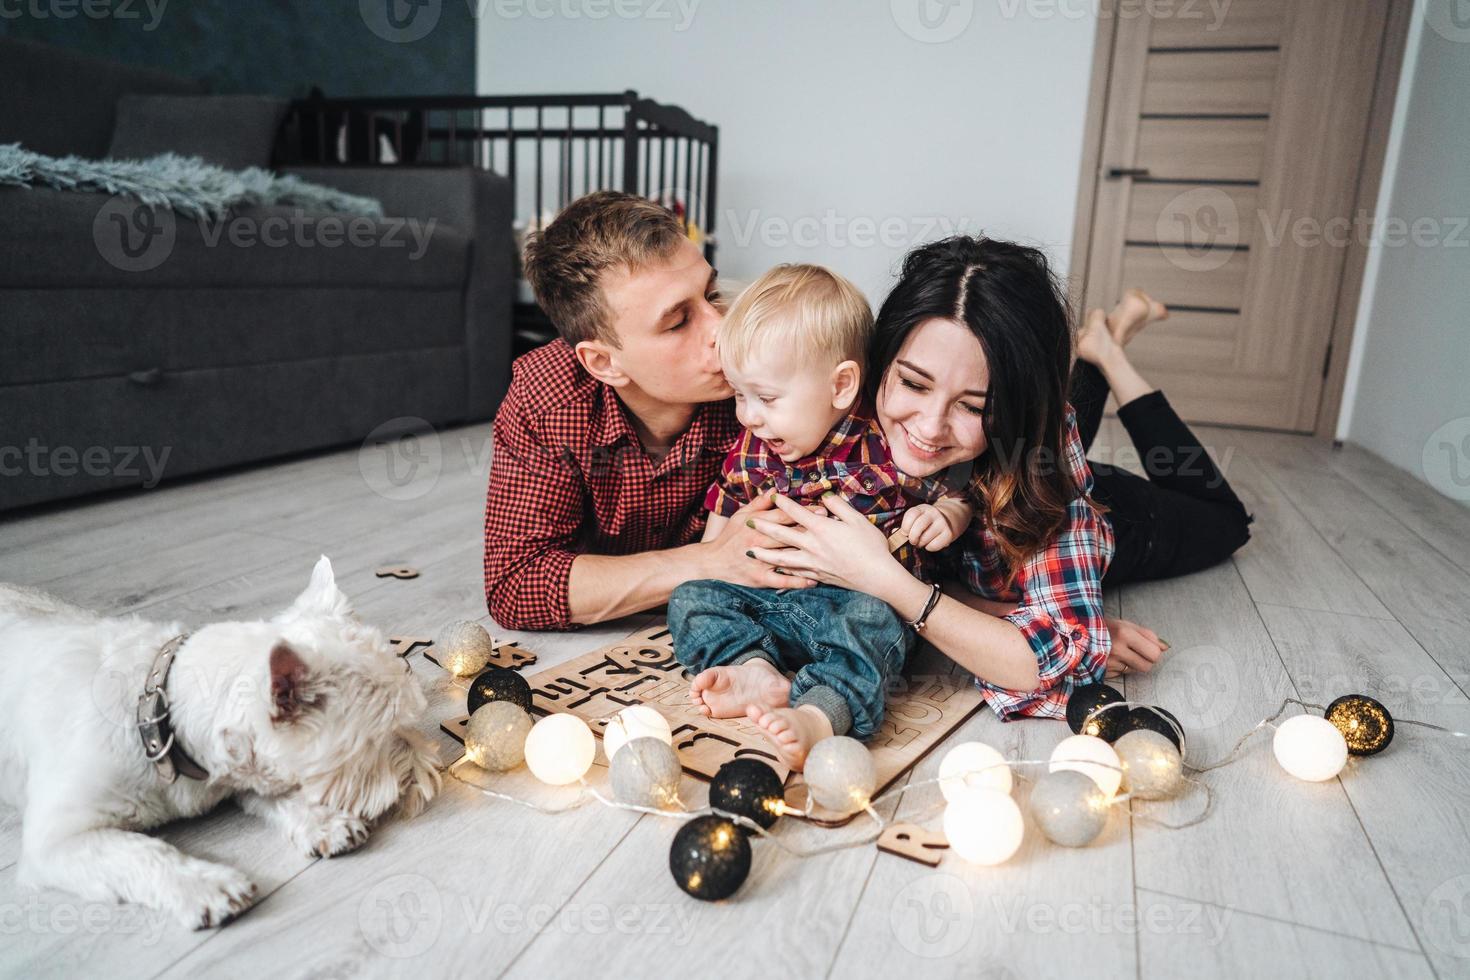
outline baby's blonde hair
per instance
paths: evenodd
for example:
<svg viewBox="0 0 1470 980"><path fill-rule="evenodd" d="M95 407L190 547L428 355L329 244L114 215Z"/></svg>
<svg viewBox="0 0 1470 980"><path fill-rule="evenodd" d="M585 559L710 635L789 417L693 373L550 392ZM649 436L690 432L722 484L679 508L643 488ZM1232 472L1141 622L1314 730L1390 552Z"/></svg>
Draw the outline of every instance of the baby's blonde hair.
<svg viewBox="0 0 1470 980"><path fill-rule="evenodd" d="M741 292L730 307L717 332L717 344L721 357L738 370L756 351L769 349L768 345L779 341L784 351L806 363L830 358L832 366L849 359L863 367L874 322L872 310L863 294L852 282L824 267L807 264L782 264L773 268Z"/></svg>

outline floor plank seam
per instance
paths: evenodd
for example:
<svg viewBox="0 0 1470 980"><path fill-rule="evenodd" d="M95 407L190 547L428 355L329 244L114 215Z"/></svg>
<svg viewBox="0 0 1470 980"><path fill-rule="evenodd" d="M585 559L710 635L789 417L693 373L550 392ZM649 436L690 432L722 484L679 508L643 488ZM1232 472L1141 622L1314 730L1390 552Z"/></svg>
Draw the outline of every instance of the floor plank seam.
<svg viewBox="0 0 1470 980"><path fill-rule="evenodd" d="M881 853L875 847L875 851L870 862L862 884L854 901L841 935L833 950L832 958L824 975L824 980L830 979L850 934L852 925L862 904L877 864L877 860ZM911 767L904 775L904 783L896 798L889 823L896 821L909 787L912 782L915 767Z"/></svg>
<svg viewBox="0 0 1470 980"><path fill-rule="evenodd" d="M547 928L591 880L612 855L620 848L636 828L642 824L647 817L640 813L637 818L631 822L628 828L604 854L578 885L568 893L565 900L558 905L551 916L547 917ZM543 931L539 931L508 961L503 969L496 976L496 980L505 977L526 952L545 934L544 927Z"/></svg>
<svg viewBox="0 0 1470 980"><path fill-rule="evenodd" d="M1350 808L1363 833L1371 852L1379 866L1404 920L1406 927L1418 946L1419 953L1429 962L1430 958L1413 919L1409 914L1402 897L1375 844L1371 834L1364 823L1352 796L1349 786L1339 776L1338 781L1342 786Z"/></svg>
<svg viewBox="0 0 1470 980"><path fill-rule="evenodd" d="M1470 693L1454 678L1443 663L1426 647L1418 639L1411 627L1386 599L1361 576L1357 569L1337 545L1333 542L1308 518L1308 522L1359 581L1394 617L1393 621L1397 622L1463 695L1470 697ZM1394 515L1349 482L1348 486L1368 503L1417 538L1416 534ZM1290 499L1285 489L1275 482L1269 473L1262 470L1263 476L1277 486L1277 490ZM1437 549L1430 549L1437 554Z"/></svg>
<svg viewBox="0 0 1470 980"><path fill-rule="evenodd" d="M1405 524L1409 531L1417 537L1428 547L1470 575L1470 566L1463 564L1464 557L1451 554L1416 528ZM1376 495L1363 488L1354 477L1340 466L1328 464L1332 471L1361 494L1380 507L1387 510L1387 504ZM1361 447L1356 447L1371 456L1376 463L1408 475L1410 479L1414 479L1412 475L1377 455ZM1470 508L1466 508L1465 521L1470 525ZM1453 502L1453 498L1445 497L1443 499ZM1431 487L1430 492L1438 493Z"/></svg>
<svg viewBox="0 0 1470 980"><path fill-rule="evenodd" d="M1288 926L1338 938L1351 940L1390 950L1423 956L1427 962L1428 958L1422 950L1386 942L1264 913L1149 887L1141 886L1139 892L1184 902L1189 902L1226 911L1233 915L1241 915L1246 917Z"/></svg>
<svg viewBox="0 0 1470 980"><path fill-rule="evenodd" d="M316 858L295 873L285 879L250 905L238 918L218 927L210 929L199 942L181 954L152 976L149 980L156 980L175 968L186 959L196 954L210 941L223 934L224 929L238 921L242 921L250 914L297 879L323 862L323 858Z"/></svg>
<svg viewBox="0 0 1470 980"><path fill-rule="evenodd" d="M1363 837L1380 869L1384 881L1393 895L1410 933L1420 947L1419 952L1427 958L1418 935L1389 874L1378 853L1371 836L1361 819L1347 786L1339 776L1334 779L1351 811ZM1252 600L1252 607L1256 614L1262 631L1276 653L1297 700L1305 700L1273 634L1270 630L1258 605ZM1240 577L1240 571L1232 559L1232 565ZM1241 576L1242 586L1245 580Z"/></svg>

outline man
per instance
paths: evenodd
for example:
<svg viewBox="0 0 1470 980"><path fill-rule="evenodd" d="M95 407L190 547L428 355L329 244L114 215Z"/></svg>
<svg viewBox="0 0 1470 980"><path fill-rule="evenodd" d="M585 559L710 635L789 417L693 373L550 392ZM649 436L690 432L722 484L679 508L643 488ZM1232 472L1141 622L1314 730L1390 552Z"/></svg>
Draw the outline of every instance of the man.
<svg viewBox="0 0 1470 980"><path fill-rule="evenodd" d="M713 578L759 587L802 587L806 581L781 575L745 553L775 543L745 525L744 518L759 510L781 518L766 498L746 508L711 542L697 543L706 517L701 503L740 427L713 345L720 316L715 273L672 212L649 200L618 192L598 192L573 202L528 246L524 271L561 338L517 360L509 391L496 417L485 523L484 575L488 610L502 627L531 630L560 629L612 619L663 604L682 581Z"/></svg>

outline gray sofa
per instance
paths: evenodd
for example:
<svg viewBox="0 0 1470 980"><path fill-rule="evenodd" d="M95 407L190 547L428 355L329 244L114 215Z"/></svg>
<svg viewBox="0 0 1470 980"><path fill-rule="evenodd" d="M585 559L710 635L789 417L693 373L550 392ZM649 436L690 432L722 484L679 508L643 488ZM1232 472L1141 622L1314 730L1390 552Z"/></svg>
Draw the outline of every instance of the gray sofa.
<svg viewBox="0 0 1470 980"><path fill-rule="evenodd" d="M153 481L142 460L166 458L163 479L358 441L392 419L420 419L435 425L490 418L509 383L514 250L509 182L491 173L460 167L294 168L302 178L381 200L387 217L353 245L320 222L344 219L281 208L247 211L247 230L263 231L275 216L277 234L235 240L191 219L175 218L165 256L118 254L107 238L114 223L134 220L130 205L102 195L0 187L0 510ZM186 79L86 58L47 46L0 38L0 141L51 155L106 156L118 99L127 93L193 94L200 86ZM422 239L415 241L403 219L414 219Z"/></svg>

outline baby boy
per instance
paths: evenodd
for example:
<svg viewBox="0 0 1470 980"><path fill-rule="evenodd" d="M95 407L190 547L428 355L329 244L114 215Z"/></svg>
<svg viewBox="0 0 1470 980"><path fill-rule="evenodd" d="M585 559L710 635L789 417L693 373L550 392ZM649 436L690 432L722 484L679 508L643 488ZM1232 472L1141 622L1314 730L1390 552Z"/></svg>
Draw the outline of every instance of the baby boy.
<svg viewBox="0 0 1470 980"><path fill-rule="evenodd" d="M926 504L908 499L904 486L917 486L896 470L883 435L862 395L863 371L874 319L866 299L851 282L822 267L783 264L740 293L720 327L717 342L724 373L735 391L737 415L745 430L724 463L721 478L708 492L705 540L712 538L735 511L764 492L775 491L826 514L819 497L835 492L900 543L896 555L913 573L928 578L922 551L939 551L969 525L974 510L957 493ZM679 586L670 597L668 619L677 657L694 676L689 697L704 714L717 718L745 716L765 731L782 760L799 771L815 742L835 734L867 739L877 732L883 716L885 694L916 642L916 632L885 603L868 595L829 585L774 591L703 579Z"/></svg>

